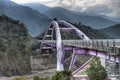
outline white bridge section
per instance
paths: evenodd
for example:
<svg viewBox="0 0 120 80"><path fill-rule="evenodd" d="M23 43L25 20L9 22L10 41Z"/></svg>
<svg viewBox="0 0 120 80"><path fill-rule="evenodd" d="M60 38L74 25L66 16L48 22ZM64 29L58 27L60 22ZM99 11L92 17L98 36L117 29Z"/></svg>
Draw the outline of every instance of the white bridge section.
<svg viewBox="0 0 120 80"><path fill-rule="evenodd" d="M57 52L57 71L61 71L64 70L63 65L61 62L62 57L63 53L62 44L60 31L58 23L56 21L52 21L51 25L55 27L56 36L56 40Z"/></svg>
<svg viewBox="0 0 120 80"><path fill-rule="evenodd" d="M63 53L62 43L61 36L60 29L58 24L62 24L66 26L67 27L75 29L76 34L83 40L90 40L85 34L74 26L70 24L65 21L61 20L57 20L59 21L52 21L50 25L54 26L55 28L56 35L56 39L57 53L57 71L61 71L64 70L63 65L61 62L62 57Z"/></svg>
<svg viewBox="0 0 120 80"><path fill-rule="evenodd" d="M84 40L86 44L86 40L88 43L88 44L92 44L91 43L92 40L85 34L80 30L74 26L67 22L62 20L57 20L59 21L52 21L48 27L48 29L51 25L53 28L52 30L54 31L55 28L56 39L55 44L56 42L57 56L57 71L61 71L64 70L63 63L61 63L61 62L63 55L64 49L63 48L63 44L65 43L63 43L61 38L61 34L60 30L62 29L59 28L59 24L65 25L68 29L74 29L75 33L81 38L83 42L81 43L83 44ZM99 45L98 41L97 43L97 47ZM108 42L107 40L107 45L108 47L108 43L110 45ZM76 44L80 46L81 42L79 45L78 43ZM85 45L81 45L83 47L87 45ZM101 44L104 42L100 42ZM87 46L90 47L92 46ZM92 51L91 54L93 53ZM53 40L52 38L51 40ZM45 41L44 39L43 41Z"/></svg>

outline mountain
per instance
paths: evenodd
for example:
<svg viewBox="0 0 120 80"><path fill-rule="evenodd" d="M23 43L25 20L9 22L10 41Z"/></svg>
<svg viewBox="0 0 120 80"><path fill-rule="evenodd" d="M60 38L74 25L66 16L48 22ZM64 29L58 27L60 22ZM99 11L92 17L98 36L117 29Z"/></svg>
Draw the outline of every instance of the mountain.
<svg viewBox="0 0 120 80"><path fill-rule="evenodd" d="M22 5L30 7L40 12L41 13L43 13L49 9L51 8L49 7L39 3L25 3L27 4L22 4Z"/></svg>
<svg viewBox="0 0 120 80"><path fill-rule="evenodd" d="M31 8L24 6L22 6L10 1L11 0L0 0L0 14L4 14L9 16L17 20L19 20L24 23L25 23L26 26L31 34L32 35L36 35L42 32L48 25L48 24L50 21L49 17L46 16Z"/></svg>
<svg viewBox="0 0 120 80"><path fill-rule="evenodd" d="M98 28L96 29L100 28L104 28L110 26L114 24L116 24L116 22L103 18L99 16L94 16L84 15L86 14L82 15L77 13L78 14L73 13L70 11L63 8L57 7L53 7L55 8L52 8L48 10L43 14L45 14L51 18L52 20L54 17L58 17L56 18L61 19L75 23L76 22L80 22L85 25L91 26L93 28Z"/></svg>
<svg viewBox="0 0 120 80"><path fill-rule="evenodd" d="M120 39L120 24L115 24L117 25L113 25L107 28L101 29L99 30L106 34L113 38L118 39Z"/></svg>
<svg viewBox="0 0 120 80"><path fill-rule="evenodd" d="M34 3L35 4L30 3L32 4L25 4L25 6L28 6L38 11L39 11L39 12L44 14L52 19L56 17L59 19L65 20L71 22L75 23L78 22L76 23L80 22L85 25L91 26L93 28L98 29L107 27L112 25L117 24L117 22L104 18L100 16L94 15L96 16L85 14L87 13L75 12L77 11L72 11L59 7L53 7L51 8L44 5ZM37 6L32 6L35 5ZM44 6L45 8L42 7Z"/></svg>
<svg viewBox="0 0 120 80"><path fill-rule="evenodd" d="M100 16L113 21L118 23L119 25L120 21L120 18L116 18L110 17L104 15L100 15Z"/></svg>
<svg viewBox="0 0 120 80"><path fill-rule="evenodd" d="M120 23L120 18L119 18L117 19L115 20Z"/></svg>

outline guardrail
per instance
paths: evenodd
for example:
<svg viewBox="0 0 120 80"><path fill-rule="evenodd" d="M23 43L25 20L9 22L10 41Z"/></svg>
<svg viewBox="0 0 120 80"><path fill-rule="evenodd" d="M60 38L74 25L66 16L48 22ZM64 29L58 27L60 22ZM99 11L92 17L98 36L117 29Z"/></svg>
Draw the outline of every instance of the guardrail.
<svg viewBox="0 0 120 80"><path fill-rule="evenodd" d="M83 48L96 49L94 50L104 51L112 55L116 55L120 54L120 39L97 39L99 40L96 39L94 40L85 41L83 40L62 40L62 42L64 45L75 46ZM56 43L56 40L40 40L40 42L45 42Z"/></svg>

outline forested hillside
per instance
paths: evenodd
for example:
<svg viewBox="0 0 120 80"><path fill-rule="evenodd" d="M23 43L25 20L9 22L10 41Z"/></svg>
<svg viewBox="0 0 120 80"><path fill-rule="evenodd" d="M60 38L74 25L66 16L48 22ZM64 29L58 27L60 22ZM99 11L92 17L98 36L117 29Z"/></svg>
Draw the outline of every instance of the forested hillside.
<svg viewBox="0 0 120 80"><path fill-rule="evenodd" d="M96 29L94 29L89 26L82 25L81 23L76 24L78 23L74 24L72 24L82 31L91 39L108 39L113 38L108 35Z"/></svg>
<svg viewBox="0 0 120 80"><path fill-rule="evenodd" d="M109 35L109 36L114 38L115 39L120 39L120 24L115 24L117 25L113 25L107 28L100 29L100 31L101 31L106 34Z"/></svg>
<svg viewBox="0 0 120 80"><path fill-rule="evenodd" d="M3 75L9 76L14 75L18 75L28 73L30 70L30 64L29 60L30 48L29 43L31 38L29 34L28 35L28 31L24 25L25 24L18 22L20 21L14 20L11 18L3 15L1 16L0 17L0 73Z"/></svg>

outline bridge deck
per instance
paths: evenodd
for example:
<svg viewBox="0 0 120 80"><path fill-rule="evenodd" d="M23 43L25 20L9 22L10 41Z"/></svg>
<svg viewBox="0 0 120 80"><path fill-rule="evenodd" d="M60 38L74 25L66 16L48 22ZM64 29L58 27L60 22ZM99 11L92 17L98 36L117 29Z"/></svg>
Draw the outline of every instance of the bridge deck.
<svg viewBox="0 0 120 80"><path fill-rule="evenodd" d="M109 54L113 55L117 55L120 54L120 40L93 40L89 41L77 40L62 40L62 43L67 46L73 46L83 48L93 49L106 52ZM44 42L56 43L56 40L45 40Z"/></svg>

